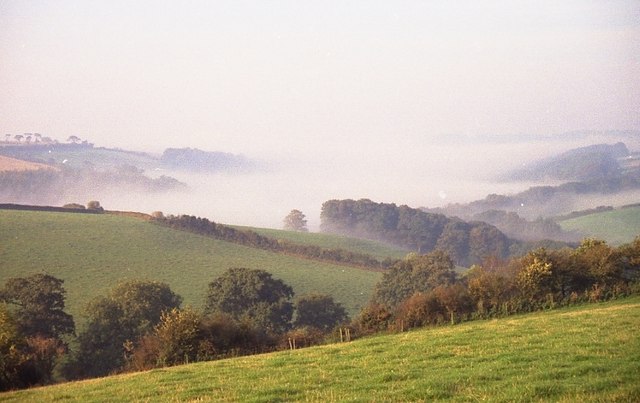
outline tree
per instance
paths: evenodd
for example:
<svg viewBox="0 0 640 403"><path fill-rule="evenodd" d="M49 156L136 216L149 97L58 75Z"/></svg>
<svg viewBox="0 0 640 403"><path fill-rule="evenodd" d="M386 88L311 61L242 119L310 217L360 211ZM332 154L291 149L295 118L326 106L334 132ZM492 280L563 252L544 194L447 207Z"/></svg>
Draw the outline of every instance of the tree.
<svg viewBox="0 0 640 403"><path fill-rule="evenodd" d="M613 249L607 245L605 241L601 240L587 238L582 241L580 245L575 251L574 255L577 261L577 264L587 271L595 283L602 285L611 285L621 280L623 271L622 267L623 265L619 259L619 254L614 253Z"/></svg>
<svg viewBox="0 0 640 403"><path fill-rule="evenodd" d="M68 137L67 141L72 143L75 144L76 144L82 140L77 136L73 135Z"/></svg>
<svg viewBox="0 0 640 403"><path fill-rule="evenodd" d="M23 366L27 359L22 351L25 343L24 338L19 334L18 325L5 304L0 304L0 391L7 390L13 388L24 386L21 377L21 371Z"/></svg>
<svg viewBox="0 0 640 403"><path fill-rule="evenodd" d="M74 334L75 328L73 317L64 311L66 292L63 286L64 281L47 274L38 273L24 278L12 278L8 280L0 291L0 300L4 301L16 308L16 319L20 333L27 337L33 337L37 336L61 340L64 335Z"/></svg>
<svg viewBox="0 0 640 403"><path fill-rule="evenodd" d="M205 313L226 313L236 320L248 319L258 327L269 333L281 333L289 327L293 312L293 308L290 300L294 294L293 289L282 281L272 278L271 274L265 271L245 268L231 268L210 283L206 301Z"/></svg>
<svg viewBox="0 0 640 403"><path fill-rule="evenodd" d="M304 214L300 210L294 209L284 218L284 229L286 230L302 232L308 232L307 225L307 221Z"/></svg>
<svg viewBox="0 0 640 403"><path fill-rule="evenodd" d="M348 321L348 316L344 308L341 304L335 302L331 296L322 294L313 294L300 297L296 303L296 319L293 325L297 328L307 326L314 327L326 332L332 329L337 325Z"/></svg>
<svg viewBox="0 0 640 403"><path fill-rule="evenodd" d="M375 301L385 305L390 308L395 307L414 294L419 292L423 293L431 290L439 286L452 284L456 278L453 262L445 252L435 251L424 255L410 254L403 260L395 264L391 269L384 273L382 278L376 286L374 297Z"/></svg>
<svg viewBox="0 0 640 403"><path fill-rule="evenodd" d="M546 295L552 291L553 267L551 263L541 256L533 256L533 261L524 267L518 274L516 280L517 284L523 295L526 298L531 302L535 302L540 300Z"/></svg>
<svg viewBox="0 0 640 403"><path fill-rule="evenodd" d="M358 327L362 333L367 334L379 332L388 329L392 318L391 312L384 305L374 302L372 302L363 308L356 320Z"/></svg>
<svg viewBox="0 0 640 403"><path fill-rule="evenodd" d="M14 136L14 139L19 143L21 142L24 137L23 135L18 134Z"/></svg>
<svg viewBox="0 0 640 403"><path fill-rule="evenodd" d="M200 331L201 317L197 312L189 308L182 310L174 307L173 309L162 313L160 323L154 328L154 336L159 340L158 362L162 365L176 365L195 361L197 357L198 347L200 340Z"/></svg>
<svg viewBox="0 0 640 403"><path fill-rule="evenodd" d="M87 209L92 210L102 211L104 210L99 201L92 200L87 203Z"/></svg>
<svg viewBox="0 0 640 403"><path fill-rule="evenodd" d="M107 296L99 297L90 303L87 308L88 322L86 329L79 336L79 346L73 361L64 370L70 378L80 378L102 376L122 368L125 363L125 343L135 343L143 336L154 331L155 326L161 321L162 313L181 306L182 298L173 292L167 284L153 281L132 280L117 285Z"/></svg>
<svg viewBox="0 0 640 403"><path fill-rule="evenodd" d="M14 314L17 331L21 339L19 380L21 385L26 386L41 383L48 383L51 379L54 366L58 358L64 354L67 346L62 337L75 333L75 324L72 316L64 312L66 291L63 286L64 281L46 274L36 274L22 278L10 278L0 292L0 299L13 307Z"/></svg>

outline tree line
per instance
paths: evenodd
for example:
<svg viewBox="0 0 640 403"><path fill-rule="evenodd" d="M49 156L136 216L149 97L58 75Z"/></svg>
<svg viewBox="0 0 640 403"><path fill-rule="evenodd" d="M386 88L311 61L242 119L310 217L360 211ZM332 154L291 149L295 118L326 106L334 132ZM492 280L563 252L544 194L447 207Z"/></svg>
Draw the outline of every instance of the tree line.
<svg viewBox="0 0 640 403"><path fill-rule="evenodd" d="M584 239L578 247L553 250L541 248L529 252L522 256L505 259L489 256L481 264L472 266L463 276L456 275L453 262L449 256L441 251L436 251L423 255L411 254L388 270L377 285L370 304L364 308L357 321L360 330L365 333L386 330L400 331L416 327L444 324L476 319L496 317L586 302L595 302L640 293L640 236L632 243L615 248L600 240Z"/></svg>
<svg viewBox="0 0 640 403"><path fill-rule="evenodd" d="M216 223L205 218L187 215L173 216L164 216L157 213L154 218L154 222L171 228L190 232L220 240L236 243L243 245L270 251L287 254L339 264L344 264L376 270L384 269L389 267L396 261L390 258L380 261L367 254L354 252L339 248L326 249L315 245L302 245L283 240L263 236L252 230L241 230L228 226Z"/></svg>
<svg viewBox="0 0 640 403"><path fill-rule="evenodd" d="M64 379L81 379L112 374L277 350L295 345L300 347L322 342L337 325L350 322L345 309L330 296L322 294L310 294L294 299L293 289L280 280L272 278L270 273L257 269L231 268L210 283L203 311L181 306L182 298L171 290L167 284L154 281L133 280L120 283L105 295L95 298L86 307L87 323L77 337L74 319L64 311L66 291L61 280L45 273L8 280L0 292L0 391L45 384Z"/></svg>
<svg viewBox="0 0 640 403"><path fill-rule="evenodd" d="M483 222L466 222L456 218L449 218L442 214L429 213L403 205L399 207L391 203L377 203L367 199L359 200L331 200L323 203L321 213L321 229L325 232L352 235L386 242L422 253L438 250L446 252L458 265L465 266L480 263L485 256L494 256L505 258L511 254L511 249L519 243L509 238L495 227Z"/></svg>
<svg viewBox="0 0 640 403"><path fill-rule="evenodd" d="M411 253L391 267L377 284L370 302L353 321L349 319L343 306L327 295L313 294L294 299L293 289L267 272L249 268L231 268L210 282L202 311L181 306L183 299L162 282L133 280L118 284L105 295L96 298L86 306L87 323L76 337L74 319L64 311L65 292L62 280L46 274L9 279L0 291L0 391L51 382L61 379L78 379L262 352L301 347L340 340L336 329L357 337L378 332L403 331L418 327L458 323L462 321L503 316L579 303L603 301L640 292L640 236L633 243L614 248L599 240L585 239L578 247L553 250L541 248L513 258L489 257L462 275L456 273L453 259L442 250L423 254Z"/></svg>

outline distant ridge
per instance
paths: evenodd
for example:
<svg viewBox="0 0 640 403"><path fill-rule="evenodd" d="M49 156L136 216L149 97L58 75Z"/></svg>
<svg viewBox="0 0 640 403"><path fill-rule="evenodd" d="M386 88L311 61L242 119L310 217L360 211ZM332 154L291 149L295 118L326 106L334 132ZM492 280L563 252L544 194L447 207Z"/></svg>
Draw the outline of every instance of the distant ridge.
<svg viewBox="0 0 640 403"><path fill-rule="evenodd" d="M215 151L213 152L200 150L195 148L167 148L161 156L160 161L165 168L170 168L202 172L241 171L247 171L254 168L255 164L246 157L229 153Z"/></svg>

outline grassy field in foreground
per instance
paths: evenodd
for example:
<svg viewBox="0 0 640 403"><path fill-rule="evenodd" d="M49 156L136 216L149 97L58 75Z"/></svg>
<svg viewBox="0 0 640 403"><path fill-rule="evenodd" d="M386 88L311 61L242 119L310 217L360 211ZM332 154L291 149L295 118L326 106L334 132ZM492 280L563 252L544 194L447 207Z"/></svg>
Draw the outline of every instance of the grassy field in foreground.
<svg viewBox="0 0 640 403"><path fill-rule="evenodd" d="M88 300L105 292L123 279L142 279L163 281L169 284L174 291L184 297L185 303L197 307L203 305L208 283L230 267L243 267L263 269L292 286L297 295L317 292L329 294L344 305L350 315L355 315L369 299L373 288L381 276L379 273L273 253L171 229L136 219L119 216L42 212L0 210L0 286L6 279L45 271L66 281L68 311L80 322L83 309Z"/></svg>
<svg viewBox="0 0 640 403"><path fill-rule="evenodd" d="M593 237L607 241L611 245L619 245L633 241L635 237L640 236L640 206L633 206L635 207L622 208L561 221L559 223L563 230L570 231L575 231L586 237Z"/></svg>
<svg viewBox="0 0 640 403"><path fill-rule="evenodd" d="M3 394L0 400L13 401L257 401L423 401L442 400L475 401L640 401L640 338L637 333L640 326L640 296L619 301L582 306L494 320L470 322L458 325L362 339L349 343L188 365Z"/></svg>

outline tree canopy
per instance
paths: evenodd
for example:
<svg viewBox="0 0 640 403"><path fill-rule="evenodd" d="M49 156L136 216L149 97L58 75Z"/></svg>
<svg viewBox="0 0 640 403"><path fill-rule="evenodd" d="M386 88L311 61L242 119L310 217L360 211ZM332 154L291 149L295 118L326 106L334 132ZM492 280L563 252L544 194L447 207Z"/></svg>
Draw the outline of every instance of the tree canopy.
<svg viewBox="0 0 640 403"><path fill-rule="evenodd" d="M330 200L323 204L321 214L321 229L326 232L357 236L387 242L422 253L426 253L438 249L447 252L456 263L464 266L478 263L487 256L506 257L510 254L510 250L517 242L511 240L493 226L482 222L466 222L456 218L449 218L441 214L428 213L418 209L386 203L377 203L367 199L359 200Z"/></svg>
<svg viewBox="0 0 640 403"><path fill-rule="evenodd" d="M389 307L394 307L414 294L427 292L439 286L452 284L455 280L456 276L453 262L445 252L435 251L424 255L410 254L403 260L395 264L389 271L385 272L381 280L376 286L374 300Z"/></svg>
<svg viewBox="0 0 640 403"><path fill-rule="evenodd" d="M15 307L15 315L20 333L27 337L34 336L59 339L65 335L74 334L75 328L73 317L64 311L66 292L63 286L64 281L47 274L40 273L25 277L9 279L0 291L0 300L5 302Z"/></svg>
<svg viewBox="0 0 640 403"><path fill-rule="evenodd" d="M286 230L302 232L308 232L306 216L299 210L293 209L283 220L284 227L282 227Z"/></svg>
<svg viewBox="0 0 640 403"><path fill-rule="evenodd" d="M153 331L155 326L160 322L163 312L179 307L183 299L173 292L167 284L154 281L133 280L121 283L114 288L107 296L99 297L90 303L87 308L89 319L86 329L78 336L79 344L75 359L68 367L67 373L70 377L79 378L94 376L103 376L123 366L125 359L124 342L135 342L144 335Z"/></svg>
<svg viewBox="0 0 640 403"><path fill-rule="evenodd" d="M323 331L332 330L335 326L345 322L349 319L345 309L340 303L336 303L331 296L323 294L312 294L300 297L296 303L296 318L294 324L295 327L302 327L309 326L317 328Z"/></svg>
<svg viewBox="0 0 640 403"><path fill-rule="evenodd" d="M226 313L236 320L249 320L256 326L269 332L280 333L289 327L293 312L293 307L290 301L294 294L293 289L282 281L272 278L271 274L263 270L243 268L231 268L210 283L206 300L206 313Z"/></svg>

